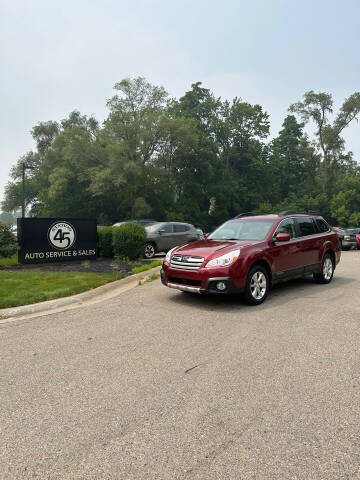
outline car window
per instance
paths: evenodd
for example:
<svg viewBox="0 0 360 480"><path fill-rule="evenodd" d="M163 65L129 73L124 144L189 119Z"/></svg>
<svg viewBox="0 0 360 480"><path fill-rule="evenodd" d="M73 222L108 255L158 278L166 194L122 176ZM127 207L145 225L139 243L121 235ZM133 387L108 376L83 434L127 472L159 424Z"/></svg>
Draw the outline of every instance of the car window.
<svg viewBox="0 0 360 480"><path fill-rule="evenodd" d="M167 233L173 233L173 224L163 224L160 228L159 230L163 230Z"/></svg>
<svg viewBox="0 0 360 480"><path fill-rule="evenodd" d="M303 217L301 218L297 218L297 222L299 226L300 234L302 236L308 236L317 233L315 229L315 225L312 219L312 218L307 217Z"/></svg>
<svg viewBox="0 0 360 480"><path fill-rule="evenodd" d="M329 228L325 221L321 219L316 219L316 224L320 232L326 232L330 229Z"/></svg>
<svg viewBox="0 0 360 480"><path fill-rule="evenodd" d="M298 235L296 235L295 223L293 218L287 218L282 221L279 225L277 229L276 228L275 236L279 233L286 233L290 235L290 238L294 238Z"/></svg>
<svg viewBox="0 0 360 480"><path fill-rule="evenodd" d="M175 224L174 227L174 232L177 233L182 233L187 231L190 230L190 227L186 225L179 224Z"/></svg>

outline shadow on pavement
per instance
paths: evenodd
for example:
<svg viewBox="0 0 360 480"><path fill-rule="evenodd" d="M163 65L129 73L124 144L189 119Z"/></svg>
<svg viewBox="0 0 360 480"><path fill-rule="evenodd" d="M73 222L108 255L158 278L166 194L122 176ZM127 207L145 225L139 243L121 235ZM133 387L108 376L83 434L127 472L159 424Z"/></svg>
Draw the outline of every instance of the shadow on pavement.
<svg viewBox="0 0 360 480"><path fill-rule="evenodd" d="M325 285L314 283L312 277L303 277L305 278L296 279L281 283L274 286L264 303L256 307L252 307L247 304L241 295L223 295L200 295L195 293L177 292L169 297L169 301L173 302L179 305L190 306L200 309L222 311L241 308L250 309L254 308L258 311L260 309L267 309L277 307L295 299L300 298L309 299L320 298L323 293L331 289L336 297L336 290L341 289L345 286L359 281L358 279L346 277L335 277L330 284Z"/></svg>

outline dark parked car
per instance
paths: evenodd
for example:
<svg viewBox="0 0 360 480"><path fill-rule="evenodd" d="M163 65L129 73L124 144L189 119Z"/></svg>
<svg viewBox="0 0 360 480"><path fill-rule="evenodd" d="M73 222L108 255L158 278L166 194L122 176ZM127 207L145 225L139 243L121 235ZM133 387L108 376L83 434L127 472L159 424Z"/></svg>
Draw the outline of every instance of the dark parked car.
<svg viewBox="0 0 360 480"><path fill-rule="evenodd" d="M168 287L188 292L226 294L233 293L243 293L250 304L259 304L264 301L272 285L279 281L311 274L316 282L325 284L331 281L337 264L340 260L341 252L338 236L321 216L310 214L297 214L293 210L274 215L264 215L242 214L235 218L226 222L203 240L172 249L166 255L161 273L162 283Z"/></svg>
<svg viewBox="0 0 360 480"><path fill-rule="evenodd" d="M356 235L360 233L360 228L347 228L342 230L342 237L341 241L343 250L348 250L352 248L357 248L357 242Z"/></svg>
<svg viewBox="0 0 360 480"><path fill-rule="evenodd" d="M147 219L143 219L137 220L131 219L124 221L115 223L113 226L119 226L129 222L134 223L138 223L145 227L149 225L155 224L159 222L157 220Z"/></svg>
<svg viewBox="0 0 360 480"><path fill-rule="evenodd" d="M150 258L154 257L155 253L168 251L176 246L198 240L198 232L193 225L187 223L173 222L161 222L163 223L158 223L145 227L147 234L147 241L145 249L145 257Z"/></svg>

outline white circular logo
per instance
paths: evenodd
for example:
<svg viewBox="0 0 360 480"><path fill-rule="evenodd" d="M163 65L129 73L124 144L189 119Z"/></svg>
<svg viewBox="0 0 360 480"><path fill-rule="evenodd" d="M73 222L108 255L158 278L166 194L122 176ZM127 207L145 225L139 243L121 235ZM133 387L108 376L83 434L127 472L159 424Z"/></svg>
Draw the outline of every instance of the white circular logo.
<svg viewBox="0 0 360 480"><path fill-rule="evenodd" d="M76 239L76 233L74 227L70 223L66 222L56 222L49 228L48 233L48 240L52 246L58 249L64 250L70 248L74 243Z"/></svg>

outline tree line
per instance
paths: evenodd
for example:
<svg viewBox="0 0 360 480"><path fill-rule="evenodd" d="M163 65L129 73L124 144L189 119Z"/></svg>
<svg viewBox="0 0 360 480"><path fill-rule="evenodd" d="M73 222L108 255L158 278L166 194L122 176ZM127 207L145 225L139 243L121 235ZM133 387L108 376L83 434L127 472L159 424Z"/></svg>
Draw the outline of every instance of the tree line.
<svg viewBox="0 0 360 480"><path fill-rule="evenodd" d="M115 95L107 101L109 113L102 125L94 118L73 110L62 122L50 121L38 123L31 131L37 150L26 153L11 170L11 179L6 187L2 211L13 212L21 206L21 172L23 163L27 168L25 197L28 214L32 216L97 218L99 224L107 225L128 218L154 218L158 220L186 221L208 230L241 212L269 213L287 209L316 210L333 224L347 226L360 224L360 167L346 147L341 133L360 114L360 93L356 92L346 99L337 113L333 113L333 97L327 93L306 92L301 101L290 106L280 131L275 138L269 140L270 118L260 105L252 105L239 98L228 101L217 97L198 81L179 99L170 98L164 88L151 85L143 78L125 79L115 85ZM304 129L309 121L316 128L310 137Z"/></svg>

